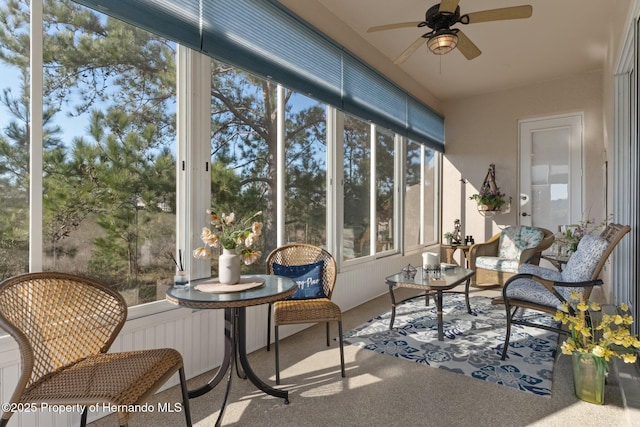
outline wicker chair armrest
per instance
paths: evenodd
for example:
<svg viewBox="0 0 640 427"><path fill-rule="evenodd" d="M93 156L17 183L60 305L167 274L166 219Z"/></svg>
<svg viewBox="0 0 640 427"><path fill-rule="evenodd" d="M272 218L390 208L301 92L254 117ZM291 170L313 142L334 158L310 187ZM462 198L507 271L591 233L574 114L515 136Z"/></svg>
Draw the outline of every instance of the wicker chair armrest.
<svg viewBox="0 0 640 427"><path fill-rule="evenodd" d="M538 265L541 257L541 250L536 247L532 248L528 248L523 250L520 255L519 264L529 263L530 264Z"/></svg>
<svg viewBox="0 0 640 427"><path fill-rule="evenodd" d="M547 259L545 256L540 253L534 253L534 254L530 256L527 258L521 258L521 260L520 264L531 264L538 265L541 258L542 259Z"/></svg>
<svg viewBox="0 0 640 427"><path fill-rule="evenodd" d="M470 269L475 270L475 261L478 256L496 256L498 252L500 233L498 233L492 237L492 238L485 242L472 245L469 251L469 263Z"/></svg>

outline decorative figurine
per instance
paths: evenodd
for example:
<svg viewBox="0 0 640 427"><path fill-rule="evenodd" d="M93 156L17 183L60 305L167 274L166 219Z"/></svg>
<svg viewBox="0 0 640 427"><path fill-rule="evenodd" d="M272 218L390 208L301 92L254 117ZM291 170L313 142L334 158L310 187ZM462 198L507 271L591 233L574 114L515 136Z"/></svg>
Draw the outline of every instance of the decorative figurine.
<svg viewBox="0 0 640 427"><path fill-rule="evenodd" d="M454 236L452 239L452 244L461 244L462 240L461 229L460 219L455 219L454 222Z"/></svg>
<svg viewBox="0 0 640 427"><path fill-rule="evenodd" d="M410 264L409 263L406 267L401 270L406 278L410 279L414 279L417 272L417 269Z"/></svg>

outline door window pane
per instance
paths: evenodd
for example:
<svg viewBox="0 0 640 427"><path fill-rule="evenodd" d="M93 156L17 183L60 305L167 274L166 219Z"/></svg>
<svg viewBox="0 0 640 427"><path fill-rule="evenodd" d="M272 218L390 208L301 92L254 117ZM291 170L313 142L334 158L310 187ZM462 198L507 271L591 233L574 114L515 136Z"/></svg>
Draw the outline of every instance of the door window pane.
<svg viewBox="0 0 640 427"><path fill-rule="evenodd" d="M570 224L569 186L570 156L569 151L570 131L569 127L532 132L531 174L533 205L533 225L548 228L550 224Z"/></svg>

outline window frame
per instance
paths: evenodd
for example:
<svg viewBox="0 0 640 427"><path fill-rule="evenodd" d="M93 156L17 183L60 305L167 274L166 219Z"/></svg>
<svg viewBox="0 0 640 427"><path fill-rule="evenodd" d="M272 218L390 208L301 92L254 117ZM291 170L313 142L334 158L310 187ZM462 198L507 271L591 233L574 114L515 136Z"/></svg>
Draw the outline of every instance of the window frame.
<svg viewBox="0 0 640 427"><path fill-rule="evenodd" d="M199 231L205 222L206 210L210 205L209 131L210 113L210 57L177 43L177 91L176 184L177 188L176 231L176 248L182 249L185 255L184 261L192 279L206 277L209 273L206 265L192 262L191 249L199 245ZM407 138L393 131L395 143L394 164L394 187L397 195L394 199L394 249L377 253L372 243L369 255L342 263L342 227L344 208L344 187L342 150L343 144L344 114L336 106L326 105L327 135L327 177L326 181L327 201L327 248L336 254L340 266L349 267L373 261L379 258L417 251L419 247L405 248L403 235L404 221L404 160ZM30 271L39 271L42 266L42 232L37 232L42 218L42 184L35 178L31 186L30 237ZM42 149L37 150L38 130L42 132L42 126L36 126L42 119L42 85L31 84L32 144L31 171L42 170ZM42 43L35 43L31 53L32 82L41 81L42 71ZM34 0L31 5L32 12L31 37L43 32L42 1ZM158 306L168 307L163 300L130 307L130 318L145 316L156 312ZM371 168L371 241L375 243L375 184L376 166L374 161ZM434 213L434 229L439 230L439 208L440 184L438 179L433 205ZM371 147L375 159L377 124L371 123ZM432 242L423 235L421 239L423 247ZM280 199L278 207L282 213L284 208L284 198ZM435 166L439 177L441 156ZM421 206L424 210L428 201L422 200ZM284 160L284 153L279 153L277 157ZM281 227L278 227L278 236L282 235ZM420 143L423 153L427 147ZM424 221L425 216L423 211L420 218ZM283 187L283 178L278 188ZM424 187L424 176L420 182Z"/></svg>

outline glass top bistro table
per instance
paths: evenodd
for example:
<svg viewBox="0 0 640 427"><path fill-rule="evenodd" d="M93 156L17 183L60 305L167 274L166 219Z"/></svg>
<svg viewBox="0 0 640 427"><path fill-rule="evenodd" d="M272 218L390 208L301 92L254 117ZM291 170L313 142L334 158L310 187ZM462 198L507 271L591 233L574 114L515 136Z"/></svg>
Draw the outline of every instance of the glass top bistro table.
<svg viewBox="0 0 640 427"><path fill-rule="evenodd" d="M429 294L435 294L438 328L438 340L443 342L443 293L452 289L465 281L465 300L468 313L471 313L469 298L469 292L470 280L475 271L457 266L443 266L443 268L434 272L428 272L422 268L417 268L414 272L404 271L387 277L385 280L389 288L392 309L389 329L393 329L396 311L396 306L413 299L425 296L427 306ZM395 297L393 292L394 288L408 288L424 290L425 293L402 300L400 303L396 303Z"/></svg>
<svg viewBox="0 0 640 427"><path fill-rule="evenodd" d="M284 299L296 292L297 284L292 279L273 275L253 275L241 277L241 283L253 280L258 281L264 280L264 285L243 291L218 293L204 292L194 289L199 284L212 281L209 279L194 280L188 287L179 287L171 286L166 292L166 300L171 303L183 307L195 309L224 309L225 325L225 345L224 358L218 370L214 376L208 383L197 389L189 391L189 398L199 397L213 389L222 379L228 370L227 384L220 413L216 422L216 426L220 425L226 405L230 389L233 367L237 356L244 371L243 378L247 378L258 388L267 394L285 399L285 404L288 404L288 391L273 388L263 382L253 371L248 362L246 351L246 307L274 302ZM241 377L240 372L236 365L236 370Z"/></svg>

